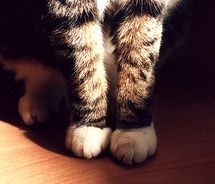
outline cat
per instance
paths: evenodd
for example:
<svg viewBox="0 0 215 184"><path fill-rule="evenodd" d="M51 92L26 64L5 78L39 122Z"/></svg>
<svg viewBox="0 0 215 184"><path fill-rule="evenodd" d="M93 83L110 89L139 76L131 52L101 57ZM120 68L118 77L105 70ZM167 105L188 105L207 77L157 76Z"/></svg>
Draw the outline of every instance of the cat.
<svg viewBox="0 0 215 184"><path fill-rule="evenodd" d="M68 128L65 140L66 147L79 157L90 158L97 156L109 148L114 158L126 164L142 162L155 153L157 148L157 138L153 123L152 110L153 89L155 84L156 67L171 45L175 44L178 36L177 31L182 33L185 27L187 8L187 1L183 0L22 0L15 2L4 0L0 8L0 20L1 24L0 37L0 62L5 69L14 72L17 80L25 80L25 94L19 99L19 113L25 124L30 125L48 120L52 114L59 111L61 100L68 99L71 116L71 123Z"/></svg>

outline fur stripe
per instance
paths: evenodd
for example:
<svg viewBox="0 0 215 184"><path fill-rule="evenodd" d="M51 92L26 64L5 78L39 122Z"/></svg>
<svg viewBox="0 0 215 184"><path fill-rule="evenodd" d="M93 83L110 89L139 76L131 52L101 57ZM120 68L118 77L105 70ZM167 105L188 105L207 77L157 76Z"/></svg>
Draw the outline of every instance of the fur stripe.
<svg viewBox="0 0 215 184"><path fill-rule="evenodd" d="M99 13L97 7L97 1L91 0L50 0L49 7L49 14L51 19L55 18L51 27L50 32L54 47L59 58L64 58L68 64L69 62L71 67L71 74L68 78L69 95L71 104L71 110L73 118L73 122L77 125L81 125L94 124L94 126L104 127L106 120L107 102L106 98L107 88L106 74L103 61L104 57L103 39L102 30L99 21ZM69 48L70 53L66 51Z"/></svg>
<svg viewBox="0 0 215 184"><path fill-rule="evenodd" d="M74 62L74 66L71 78L70 79L70 95L72 104L73 114L74 115L73 119L75 124L80 125L87 124L92 125L94 122L94 126L105 127L105 122L103 117L106 117L107 105L106 95L107 91L107 85L106 74L103 61L104 57L103 55L104 53L103 42L101 28L99 24L95 22L90 22L74 28L64 34L66 41L74 50L72 60Z"/></svg>
<svg viewBox="0 0 215 184"><path fill-rule="evenodd" d="M161 43L162 23L161 19L158 17L151 17L150 15L144 14L145 15L132 16L123 20L118 25L115 29L114 36L114 41L117 46L116 51L118 67L118 91L117 96L118 108L117 128L136 128L149 125L152 120L151 109L151 103L147 103L151 98L152 88L154 84L154 67L156 62L159 55L160 43Z"/></svg>
<svg viewBox="0 0 215 184"><path fill-rule="evenodd" d="M146 126L150 126L150 125L152 121L152 91L147 98L148 99L141 99L144 101L137 103L135 103L131 101L124 102L120 104L120 108L119 112L126 112L125 114L121 114L121 116L118 116L117 125L117 127L125 129L136 128L138 128ZM135 113L135 117L134 115ZM131 113L128 113L129 112Z"/></svg>
<svg viewBox="0 0 215 184"><path fill-rule="evenodd" d="M93 21L98 21L99 19L98 11L96 7L96 3L92 0L72 0L74 1L68 0L61 0L57 1L55 0L50 0L49 3L49 13L48 18L45 22L49 24L50 20L51 21L51 25L54 29L59 28L64 29L68 29L71 25L72 27L76 26L79 26L88 22Z"/></svg>
<svg viewBox="0 0 215 184"><path fill-rule="evenodd" d="M122 7L121 12L119 10L119 14L123 15L123 17L126 16L128 17L129 16L145 14L148 14L149 16L156 17L162 14L162 12L165 6L164 0L129 0L130 1L126 1L126 3L122 3Z"/></svg>
<svg viewBox="0 0 215 184"><path fill-rule="evenodd" d="M115 32L115 31L120 25L120 24L128 18L130 19L130 18L134 16L145 15L156 18L157 17L161 16L163 12L165 9L165 1L163 0L137 0L135 1L131 0L127 0L127 1L120 4L118 8L118 10L113 17L112 26L112 31Z"/></svg>

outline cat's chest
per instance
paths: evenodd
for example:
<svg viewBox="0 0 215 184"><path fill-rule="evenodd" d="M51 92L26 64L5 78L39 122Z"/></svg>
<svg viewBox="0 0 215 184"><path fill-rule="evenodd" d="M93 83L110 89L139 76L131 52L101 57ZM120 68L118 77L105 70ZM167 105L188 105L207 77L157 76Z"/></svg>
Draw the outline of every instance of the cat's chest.
<svg viewBox="0 0 215 184"><path fill-rule="evenodd" d="M117 11L118 7L124 3L125 2L127 1L124 0L97 0L97 7L100 15L102 18L105 12L108 13Z"/></svg>

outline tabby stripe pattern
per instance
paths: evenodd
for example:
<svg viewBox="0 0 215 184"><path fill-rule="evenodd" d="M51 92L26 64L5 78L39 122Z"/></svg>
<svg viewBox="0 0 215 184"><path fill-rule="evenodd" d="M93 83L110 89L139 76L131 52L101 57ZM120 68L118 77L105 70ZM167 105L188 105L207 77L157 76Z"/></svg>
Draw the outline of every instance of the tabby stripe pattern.
<svg viewBox="0 0 215 184"><path fill-rule="evenodd" d="M98 20L98 12L96 8L96 3L92 0L80 0L82 1L76 0L72 0L74 1L68 0L57 0L59 1L53 0L49 0L48 6L49 8L49 17L50 17L49 21L53 22L53 27L55 24L55 26L60 28L69 29L71 25L72 27L81 25L87 22L92 21Z"/></svg>
<svg viewBox="0 0 215 184"><path fill-rule="evenodd" d="M165 2L162 0L127 0L122 3L121 5L124 8L119 10L119 14L123 15L123 17L126 16L140 15L144 13L145 14L147 14L152 17L156 17L160 16L162 12L165 7Z"/></svg>
<svg viewBox="0 0 215 184"><path fill-rule="evenodd" d="M72 70L72 74L70 77L69 89L71 100L71 105L73 118L73 122L78 126L83 125L102 127L106 125L107 98L106 100L107 87L106 74L103 61L104 57L103 38L101 26L99 20L98 11L96 7L96 3L92 0L61 0L57 1L50 1L50 14L56 17L55 21L62 18L69 21L62 21L65 25L56 24L52 35L55 39L54 43L56 43L56 38L58 45L54 46L57 48L57 52L60 50L59 56L66 56L67 62L71 64ZM70 52L63 53L61 52L68 50ZM62 45L60 40L62 40Z"/></svg>
<svg viewBox="0 0 215 184"><path fill-rule="evenodd" d="M117 128L137 128L151 125L152 120L151 109L151 99L154 82L154 67L159 55L162 31L162 8L163 6L162 1L150 0L142 0L138 1L127 1L124 6L122 5L114 18L114 22L118 23L113 25L113 40L117 47L116 51L118 66L118 90L117 94L118 110L118 115ZM126 12L130 12L129 16Z"/></svg>

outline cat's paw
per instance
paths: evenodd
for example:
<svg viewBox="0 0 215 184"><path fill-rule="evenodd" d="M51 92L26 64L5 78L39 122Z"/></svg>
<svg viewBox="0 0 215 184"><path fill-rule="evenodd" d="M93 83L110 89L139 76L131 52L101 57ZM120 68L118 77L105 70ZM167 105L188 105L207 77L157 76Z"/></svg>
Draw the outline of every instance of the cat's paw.
<svg viewBox="0 0 215 184"><path fill-rule="evenodd" d="M77 156L79 157L90 158L98 156L101 152L105 150L109 145L112 132L111 128L100 128L89 126L81 126L79 127L71 126L68 130L67 132L65 146L70 150Z"/></svg>
<svg viewBox="0 0 215 184"><path fill-rule="evenodd" d="M20 98L19 103L19 108L18 108L20 116L21 116L25 124L30 125L32 125L38 122L45 122L49 120L51 114L56 114L59 110L61 102L65 96L60 92L54 91L50 91L46 90L42 92L38 92L38 94L32 95L25 94L24 96Z"/></svg>
<svg viewBox="0 0 215 184"><path fill-rule="evenodd" d="M40 76L35 79L29 78L31 77L26 78L26 87L24 96L20 98L19 103L19 108L18 108L20 116L21 116L25 124L29 125L33 125L34 123L41 122L45 122L50 119L50 115L55 114L60 111L59 110L61 105L61 103L65 98L66 100L66 87L64 79L59 73L48 70L43 72L42 73L40 69Z"/></svg>
<svg viewBox="0 0 215 184"><path fill-rule="evenodd" d="M48 109L47 100L43 97L38 98L34 97L30 97L26 95L22 97L21 97L19 101L19 108L18 108L20 116L21 116L25 124L29 125L33 125L36 122L44 122L48 120L49 118L49 113Z"/></svg>
<svg viewBox="0 0 215 184"><path fill-rule="evenodd" d="M126 164L139 163L143 161L149 156L153 155L155 153L157 146L157 140L155 131L153 125L152 126L143 128L133 129L118 129L114 131L111 138L111 142L110 149L113 155L117 160L121 161Z"/></svg>

